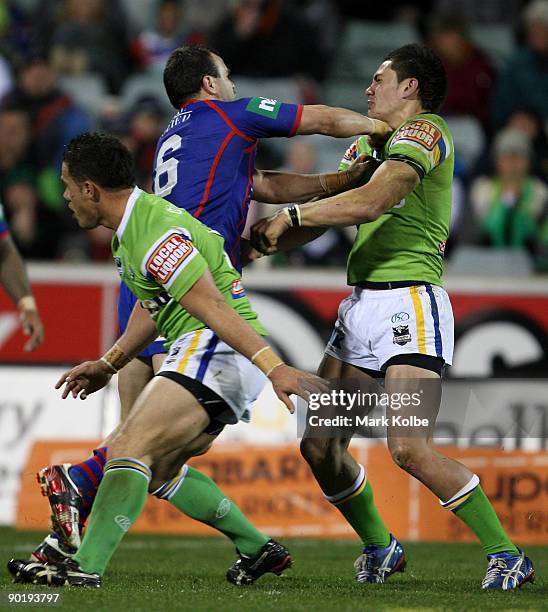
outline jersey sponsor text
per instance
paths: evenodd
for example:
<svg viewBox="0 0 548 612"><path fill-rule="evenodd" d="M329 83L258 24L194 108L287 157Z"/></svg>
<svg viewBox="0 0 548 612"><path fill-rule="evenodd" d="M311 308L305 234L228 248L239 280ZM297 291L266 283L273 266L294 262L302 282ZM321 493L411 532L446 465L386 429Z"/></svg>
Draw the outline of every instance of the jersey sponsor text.
<svg viewBox="0 0 548 612"><path fill-rule="evenodd" d="M185 239L179 233L173 233L166 237L149 258L146 264L146 269L162 283L166 283L189 255L191 254L194 248L191 242Z"/></svg>

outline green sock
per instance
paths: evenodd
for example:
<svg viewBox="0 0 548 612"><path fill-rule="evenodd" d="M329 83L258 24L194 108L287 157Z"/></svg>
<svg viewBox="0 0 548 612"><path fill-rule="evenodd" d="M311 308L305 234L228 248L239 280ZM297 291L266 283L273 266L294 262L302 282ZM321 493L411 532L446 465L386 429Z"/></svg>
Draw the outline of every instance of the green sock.
<svg viewBox="0 0 548 612"><path fill-rule="evenodd" d="M355 494L345 501L339 502L332 502L343 515L362 540L364 546L371 545L375 545L384 548L390 543L390 534L383 522L374 503L372 487L367 479L365 485L359 493Z"/></svg>
<svg viewBox="0 0 548 612"><path fill-rule="evenodd" d="M82 543L74 558L85 572L103 575L110 559L129 528L139 516L145 504L151 472L146 465L132 458L111 459L106 463L103 477L96 496Z"/></svg>
<svg viewBox="0 0 548 612"><path fill-rule="evenodd" d="M480 485L478 485L467 500L459 506L453 511L476 535L480 541L486 554L490 554L502 552L508 552L512 554L519 554L518 550L508 537L501 524L495 511Z"/></svg>
<svg viewBox="0 0 548 612"><path fill-rule="evenodd" d="M249 556L253 556L262 548L269 538L257 530L249 521L241 511L219 488L209 477L190 466L186 466L186 474L174 478L155 493L159 497L167 500L180 511L192 518L215 528L231 539L240 552ZM177 484L182 478L182 483L177 489ZM169 490L176 490L171 496Z"/></svg>

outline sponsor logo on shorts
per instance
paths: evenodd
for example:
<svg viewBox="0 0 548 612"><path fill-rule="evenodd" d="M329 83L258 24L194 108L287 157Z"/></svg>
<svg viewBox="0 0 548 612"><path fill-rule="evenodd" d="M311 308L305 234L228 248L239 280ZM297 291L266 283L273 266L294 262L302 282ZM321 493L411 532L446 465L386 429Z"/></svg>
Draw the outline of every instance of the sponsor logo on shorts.
<svg viewBox="0 0 548 612"><path fill-rule="evenodd" d="M393 343L399 345L404 345L411 341L411 335L409 331L409 325L399 325L392 328L393 332Z"/></svg>
<svg viewBox="0 0 548 612"><path fill-rule="evenodd" d="M149 258L146 264L146 270L161 282L166 283L192 252L194 248L191 242L176 232L170 234L162 241Z"/></svg>
<svg viewBox="0 0 548 612"><path fill-rule="evenodd" d="M245 297L246 297L246 293L245 289L242 284L241 279L240 279L233 281L231 287L231 294L234 300L235 299L239 299Z"/></svg>
<svg viewBox="0 0 548 612"><path fill-rule="evenodd" d="M250 100L246 106L246 110L269 118L276 119L279 113L279 111L282 103L275 99L256 97Z"/></svg>
<svg viewBox="0 0 548 612"><path fill-rule="evenodd" d="M123 515L117 515L114 519L115 522L124 532L128 531L131 526L131 521L127 516Z"/></svg>
<svg viewBox="0 0 548 612"><path fill-rule="evenodd" d="M441 130L434 124L432 122L423 120L414 122L401 128L392 140L392 145L401 140L417 142L418 143L428 150L431 151L441 138L442 137Z"/></svg>
<svg viewBox="0 0 548 612"><path fill-rule="evenodd" d="M399 312L394 314L393 314L391 318L391 323L395 324L397 323L401 323L409 320L410 316L408 313L404 312Z"/></svg>

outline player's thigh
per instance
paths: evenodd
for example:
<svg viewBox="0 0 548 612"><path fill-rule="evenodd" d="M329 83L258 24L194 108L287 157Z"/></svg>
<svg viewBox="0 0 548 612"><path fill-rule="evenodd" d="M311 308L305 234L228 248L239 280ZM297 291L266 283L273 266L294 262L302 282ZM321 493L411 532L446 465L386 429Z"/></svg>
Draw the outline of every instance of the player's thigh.
<svg viewBox="0 0 548 612"><path fill-rule="evenodd" d="M166 353L164 352L162 353L157 353L151 356L152 366L152 368L154 372L154 374L157 374L160 370L163 364L166 357Z"/></svg>
<svg viewBox="0 0 548 612"><path fill-rule="evenodd" d="M118 372L118 390L121 407L121 421L123 422L127 417L137 399L146 386L154 376L152 365L149 361L142 360L136 358L131 361L123 368Z"/></svg>
<svg viewBox="0 0 548 612"><path fill-rule="evenodd" d="M193 441L204 431L210 420L208 414L192 393L173 380L163 377L155 377L146 387L137 400L133 409L109 448L109 457L130 456L141 460L150 465L165 455L178 449L182 452L187 451Z"/></svg>
<svg viewBox="0 0 548 612"><path fill-rule="evenodd" d="M431 443L441 400L441 379L439 374L431 370L411 365L392 365L386 370L385 385L385 391L391 396L391 406L387 410L388 414L387 441L390 451L399 455L406 454L416 455L426 451L426 447Z"/></svg>

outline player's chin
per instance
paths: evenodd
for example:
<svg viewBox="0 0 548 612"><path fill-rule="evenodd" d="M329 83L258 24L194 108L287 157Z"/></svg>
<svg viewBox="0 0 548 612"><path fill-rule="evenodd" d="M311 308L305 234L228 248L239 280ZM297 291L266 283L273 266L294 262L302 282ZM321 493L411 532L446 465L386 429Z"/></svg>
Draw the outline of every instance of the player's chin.
<svg viewBox="0 0 548 612"><path fill-rule="evenodd" d="M367 115L371 118L376 119L383 120L383 118L382 113L379 113L376 109L374 105L369 105Z"/></svg>

